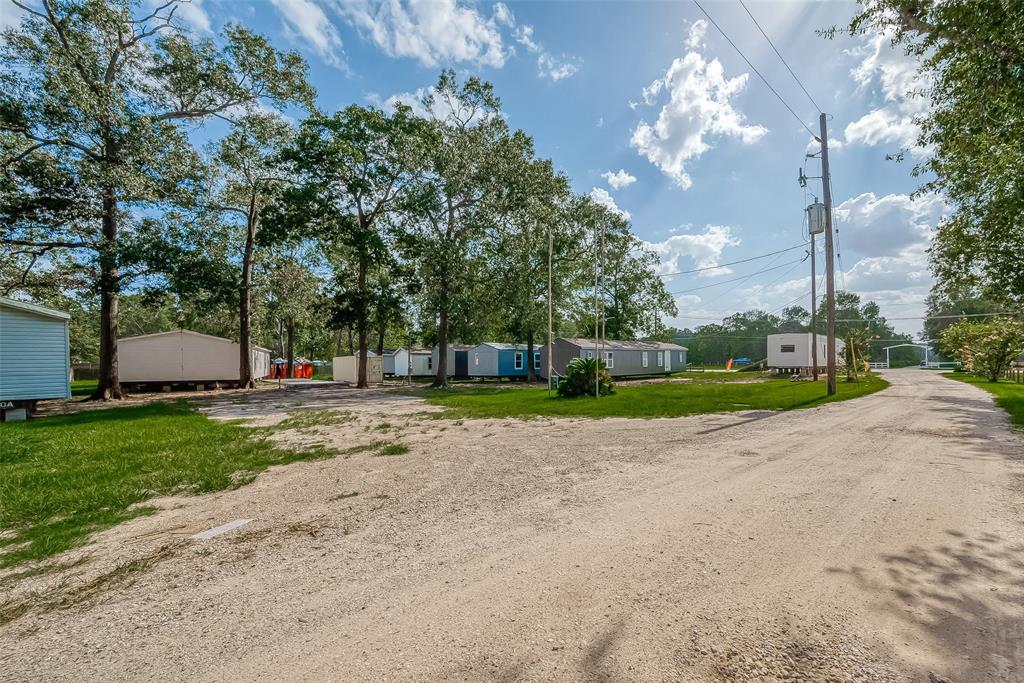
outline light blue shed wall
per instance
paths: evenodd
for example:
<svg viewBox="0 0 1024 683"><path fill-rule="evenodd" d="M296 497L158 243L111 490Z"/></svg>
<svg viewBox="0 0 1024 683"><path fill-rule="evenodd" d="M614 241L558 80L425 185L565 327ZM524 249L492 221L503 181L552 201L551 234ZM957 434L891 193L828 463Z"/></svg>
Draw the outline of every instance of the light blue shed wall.
<svg viewBox="0 0 1024 683"><path fill-rule="evenodd" d="M69 349L67 325L66 321L0 306L0 400L32 400L70 397L69 373Z"/></svg>

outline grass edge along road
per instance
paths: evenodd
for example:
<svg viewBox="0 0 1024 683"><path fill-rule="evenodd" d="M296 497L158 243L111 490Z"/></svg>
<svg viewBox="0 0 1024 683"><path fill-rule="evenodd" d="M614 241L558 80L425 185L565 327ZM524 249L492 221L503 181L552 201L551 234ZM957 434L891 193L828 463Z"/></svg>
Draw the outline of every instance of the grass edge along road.
<svg viewBox="0 0 1024 683"><path fill-rule="evenodd" d="M428 390L420 393L428 403L447 408L439 417L452 418L609 417L646 418L680 417L689 415L750 410L787 410L812 407L835 401L847 400L873 393L890 385L877 375L867 375L858 382L850 383L840 380L834 397L826 397L824 382L794 382L787 379L771 379L761 382L665 382L616 387L614 394L596 400L591 397L570 398L548 397L546 388L477 388Z"/></svg>
<svg viewBox="0 0 1024 683"><path fill-rule="evenodd" d="M248 483L269 466L334 455L333 451L322 449L297 450L280 448L268 440L265 433L239 424L213 421L182 401L89 411L0 425L0 531L0 568L11 567L25 560L41 560L85 543L90 534L154 510L138 504L159 495L207 492L232 488Z"/></svg>
<svg viewBox="0 0 1024 683"><path fill-rule="evenodd" d="M952 379L977 386L992 394L997 405L1007 412L1011 421L1017 428L1024 429L1024 384L1014 383L1004 378L995 383L990 382L985 378L965 373L944 373Z"/></svg>

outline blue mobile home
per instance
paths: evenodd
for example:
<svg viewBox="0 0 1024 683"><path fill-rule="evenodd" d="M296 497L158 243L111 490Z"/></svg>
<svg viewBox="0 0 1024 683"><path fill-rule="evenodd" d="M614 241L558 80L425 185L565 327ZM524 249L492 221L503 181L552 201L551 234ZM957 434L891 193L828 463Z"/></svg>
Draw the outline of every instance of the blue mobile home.
<svg viewBox="0 0 1024 683"><path fill-rule="evenodd" d="M468 376L473 377L524 378L528 376L527 362L528 350L526 345L499 343L483 343L471 349L467 352L468 370ZM541 356L539 348L535 348L533 361L535 372L539 373Z"/></svg>
<svg viewBox="0 0 1024 683"><path fill-rule="evenodd" d="M70 398L69 314L33 304L0 297L0 420L24 419L38 400L64 398Z"/></svg>

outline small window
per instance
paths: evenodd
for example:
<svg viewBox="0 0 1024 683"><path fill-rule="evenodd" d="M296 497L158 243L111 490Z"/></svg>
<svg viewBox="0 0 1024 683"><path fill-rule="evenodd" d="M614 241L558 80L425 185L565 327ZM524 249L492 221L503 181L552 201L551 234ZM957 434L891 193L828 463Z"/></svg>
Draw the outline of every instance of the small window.
<svg viewBox="0 0 1024 683"><path fill-rule="evenodd" d="M685 352L681 351L679 353L679 362L682 363L685 361Z"/></svg>
<svg viewBox="0 0 1024 683"><path fill-rule="evenodd" d="M474 356L474 364L475 366L479 366L479 360L480 362L479 353L475 351Z"/></svg>
<svg viewBox="0 0 1024 683"><path fill-rule="evenodd" d="M593 358L594 356L594 352L590 350L586 350L583 357L588 358Z"/></svg>
<svg viewBox="0 0 1024 683"><path fill-rule="evenodd" d="M534 352L534 369L538 371L541 367L541 352Z"/></svg>
<svg viewBox="0 0 1024 683"><path fill-rule="evenodd" d="M427 360L427 369L432 371L433 367L433 357L428 355Z"/></svg>
<svg viewBox="0 0 1024 683"><path fill-rule="evenodd" d="M647 351L643 351L641 355L641 363L644 368L648 367L649 363L649 357Z"/></svg>
<svg viewBox="0 0 1024 683"><path fill-rule="evenodd" d="M609 352L605 352L605 364L608 369L614 368L614 359L613 352L607 351Z"/></svg>
<svg viewBox="0 0 1024 683"><path fill-rule="evenodd" d="M795 345L791 344L783 344L780 348L780 353L795 353Z"/></svg>
<svg viewBox="0 0 1024 683"><path fill-rule="evenodd" d="M524 354L520 351L516 351L514 357L514 367L517 371L523 369L524 365Z"/></svg>
<svg viewBox="0 0 1024 683"><path fill-rule="evenodd" d="M664 351L658 351L656 357L657 367L663 367L664 363Z"/></svg>

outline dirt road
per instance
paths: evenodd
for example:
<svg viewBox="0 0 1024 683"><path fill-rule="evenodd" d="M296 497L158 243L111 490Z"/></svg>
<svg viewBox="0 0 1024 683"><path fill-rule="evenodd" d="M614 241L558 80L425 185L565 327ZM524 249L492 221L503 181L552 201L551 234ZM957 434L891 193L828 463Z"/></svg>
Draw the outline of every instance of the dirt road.
<svg viewBox="0 0 1024 683"><path fill-rule="evenodd" d="M254 522L204 543L180 539L130 587L113 588L87 606L23 617L0 630L0 678L15 680L647 680L720 681L800 680L927 681L929 671L956 683L1024 680L1024 440L982 390L917 369L887 372L893 387L872 396L804 411L653 420L448 422L413 418L419 404L382 399L373 405L373 418L400 422L411 453L390 458L361 454L279 468L234 492L164 501L166 510L101 534L90 551L100 564L144 556L186 532L245 517ZM281 412L281 394L267 393L242 408L251 417ZM322 438L350 444L367 429L344 424ZM325 389L317 398L323 405L354 405L352 395Z"/></svg>

